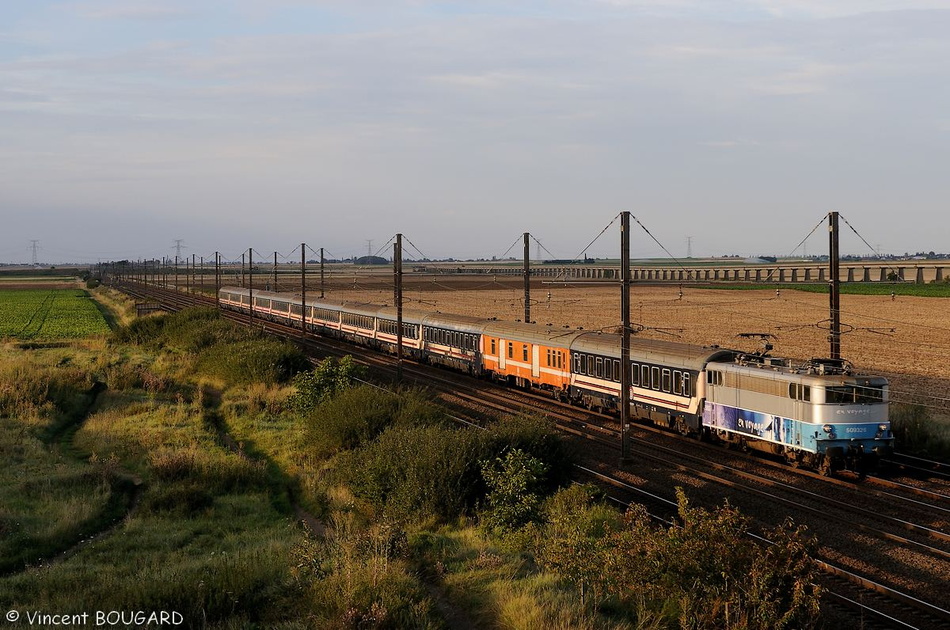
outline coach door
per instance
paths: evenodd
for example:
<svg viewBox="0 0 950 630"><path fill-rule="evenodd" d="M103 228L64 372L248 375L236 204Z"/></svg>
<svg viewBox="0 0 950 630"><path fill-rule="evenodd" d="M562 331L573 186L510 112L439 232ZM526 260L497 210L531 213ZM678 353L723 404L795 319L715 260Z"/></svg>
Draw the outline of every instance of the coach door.
<svg viewBox="0 0 950 630"><path fill-rule="evenodd" d="M502 371L506 369L506 363L509 343L505 339L499 338L498 355L499 367Z"/></svg>
<svg viewBox="0 0 950 630"><path fill-rule="evenodd" d="M532 365L531 369L532 377L536 379L540 377L540 346L537 344L532 344Z"/></svg>

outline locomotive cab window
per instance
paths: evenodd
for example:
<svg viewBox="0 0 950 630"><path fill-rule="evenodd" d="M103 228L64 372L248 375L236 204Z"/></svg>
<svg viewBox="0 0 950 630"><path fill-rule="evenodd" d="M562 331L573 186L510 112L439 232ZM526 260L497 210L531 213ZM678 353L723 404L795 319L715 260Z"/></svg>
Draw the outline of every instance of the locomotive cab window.
<svg viewBox="0 0 950 630"><path fill-rule="evenodd" d="M869 404L878 403L883 401L883 387L847 385L836 387L827 387L825 394L826 403L837 404Z"/></svg>

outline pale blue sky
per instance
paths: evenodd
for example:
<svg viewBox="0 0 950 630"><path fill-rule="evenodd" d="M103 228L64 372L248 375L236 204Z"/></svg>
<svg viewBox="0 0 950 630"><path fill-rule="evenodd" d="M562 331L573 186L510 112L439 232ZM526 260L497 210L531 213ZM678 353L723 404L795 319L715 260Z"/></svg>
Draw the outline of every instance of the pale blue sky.
<svg viewBox="0 0 950 630"><path fill-rule="evenodd" d="M631 210L674 255L685 256L688 235L695 255L789 254L829 209L841 212L871 244L891 253L950 249L950 222L945 217L950 181L950 0L672 0L566 0L507 2L276 0L0 0L0 261L30 261L30 239L40 239L40 260L56 262L171 255L175 238L185 239L185 254L238 256L242 249L289 252L302 241L340 256L365 253L370 238L378 247L400 230L429 257L499 256L523 231L531 231L556 257L573 258L621 210ZM664 256L642 232L633 239L634 256ZM588 253L615 256L618 237L609 233ZM808 254L825 251L827 234L821 229L807 243ZM849 254L868 250L849 230L841 247Z"/></svg>

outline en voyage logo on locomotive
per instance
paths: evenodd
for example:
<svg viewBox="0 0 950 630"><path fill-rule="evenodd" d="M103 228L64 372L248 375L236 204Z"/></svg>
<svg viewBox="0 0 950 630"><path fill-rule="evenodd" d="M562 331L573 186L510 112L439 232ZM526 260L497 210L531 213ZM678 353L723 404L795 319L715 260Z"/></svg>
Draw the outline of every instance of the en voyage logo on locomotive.
<svg viewBox="0 0 950 630"><path fill-rule="evenodd" d="M882 377L855 374L848 361L815 358L800 365L762 353L751 354L723 348L635 338L631 340L631 417L642 417L680 432L781 455L792 465L813 468L827 474L847 468L864 475L893 449L893 437L888 419L888 382ZM403 311L403 354L420 361L438 364L512 385L547 391L557 399L607 411L617 411L620 399L620 335L409 309ZM397 316L395 307L321 300L306 304L307 330L393 353L397 342ZM228 287L220 289L219 298L223 308L247 313L251 309L262 319L300 326L304 308L300 299L292 295Z"/></svg>

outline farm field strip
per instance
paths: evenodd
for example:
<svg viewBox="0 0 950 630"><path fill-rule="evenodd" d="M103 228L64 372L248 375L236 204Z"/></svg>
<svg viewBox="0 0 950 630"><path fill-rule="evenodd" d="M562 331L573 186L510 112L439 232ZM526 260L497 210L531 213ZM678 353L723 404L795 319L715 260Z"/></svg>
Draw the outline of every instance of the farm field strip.
<svg viewBox="0 0 950 630"><path fill-rule="evenodd" d="M0 337L9 337L22 340L49 339L73 339L109 332L108 325L86 291L78 289L58 289L46 290L0 289Z"/></svg>

